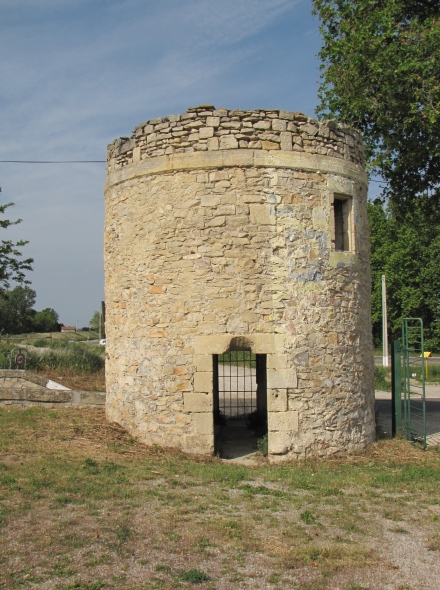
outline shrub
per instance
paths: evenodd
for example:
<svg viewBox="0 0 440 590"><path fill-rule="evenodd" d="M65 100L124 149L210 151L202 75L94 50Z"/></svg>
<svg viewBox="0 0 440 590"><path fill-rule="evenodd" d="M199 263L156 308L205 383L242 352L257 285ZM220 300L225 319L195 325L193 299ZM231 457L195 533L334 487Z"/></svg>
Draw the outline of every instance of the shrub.
<svg viewBox="0 0 440 590"><path fill-rule="evenodd" d="M197 569L192 569L184 572L179 575L179 580L189 582L195 584L203 583L204 581L208 581L209 579L208 575L201 571Z"/></svg>
<svg viewBox="0 0 440 590"><path fill-rule="evenodd" d="M43 354L38 354L29 355L27 364L27 368L37 370L41 370L45 368L58 369L71 369L75 371L87 373L95 373L104 369L105 361L103 357L94 351L79 345L74 344L69 347L64 347L60 350L44 352Z"/></svg>
<svg viewBox="0 0 440 590"><path fill-rule="evenodd" d="M374 384L375 390L390 391L391 389L391 384L388 379L390 375L389 369L377 365L374 369Z"/></svg>
<svg viewBox="0 0 440 590"><path fill-rule="evenodd" d="M31 345L38 348L45 347L49 347L50 345L50 341L49 339L39 338L41 339L37 339L31 342Z"/></svg>
<svg viewBox="0 0 440 590"><path fill-rule="evenodd" d="M262 438L258 439L257 444L257 448L260 453L264 456L267 456L268 452L268 434L265 434Z"/></svg>

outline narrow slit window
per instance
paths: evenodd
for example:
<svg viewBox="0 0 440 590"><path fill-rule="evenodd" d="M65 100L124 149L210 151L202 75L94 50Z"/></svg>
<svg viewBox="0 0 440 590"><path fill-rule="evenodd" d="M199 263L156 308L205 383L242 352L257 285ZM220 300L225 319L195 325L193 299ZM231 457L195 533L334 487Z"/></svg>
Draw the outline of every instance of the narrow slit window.
<svg viewBox="0 0 440 590"><path fill-rule="evenodd" d="M333 204L334 214L334 246L336 251L353 251L352 220L352 199L349 197L335 196Z"/></svg>

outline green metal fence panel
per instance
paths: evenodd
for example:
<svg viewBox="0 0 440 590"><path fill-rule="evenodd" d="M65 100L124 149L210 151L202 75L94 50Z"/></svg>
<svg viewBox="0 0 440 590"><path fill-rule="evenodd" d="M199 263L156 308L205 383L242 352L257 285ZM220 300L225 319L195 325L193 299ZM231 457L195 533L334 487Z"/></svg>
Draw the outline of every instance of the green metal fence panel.
<svg viewBox="0 0 440 590"><path fill-rule="evenodd" d="M406 439L422 449L426 449L426 395L425 388L426 360L424 356L423 321L419 318L404 318L402 322L402 347L403 365L402 369L403 387L404 427Z"/></svg>

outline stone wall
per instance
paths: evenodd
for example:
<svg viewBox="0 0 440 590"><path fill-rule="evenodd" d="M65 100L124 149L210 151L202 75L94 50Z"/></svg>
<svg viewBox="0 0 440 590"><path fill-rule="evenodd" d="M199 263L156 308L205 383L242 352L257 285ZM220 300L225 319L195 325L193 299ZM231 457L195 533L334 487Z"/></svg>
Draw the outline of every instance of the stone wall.
<svg viewBox="0 0 440 590"><path fill-rule="evenodd" d="M37 405L46 407L86 405L100 406L105 405L105 393L99 392L74 391L67 388L57 389L51 388L52 382L45 378L26 370L14 369L16 370L0 370L0 405L24 406L33 405Z"/></svg>
<svg viewBox="0 0 440 590"><path fill-rule="evenodd" d="M254 353L267 355L267 392L270 457L274 458L325 455L366 445L374 439L373 374L370 314L369 235L366 208L367 179L362 165L363 157L360 135L336 122L317 122L299 113L280 111L228 111L203 105L181 115L152 120L136 128L132 139L122 138L109 146L106 188L105 255L106 293L107 415L148 444L180 447L189 452L213 453L214 438L213 413L213 355L226 351L235 337L245 338ZM341 198L350 205L350 247L346 252L335 251L333 202Z"/></svg>
<svg viewBox="0 0 440 590"><path fill-rule="evenodd" d="M362 139L358 133L336 121L317 121L301 113L278 110L259 110L245 111L216 109L211 105L203 105L199 107L189 108L185 114L153 119L136 127L131 138L123 137L115 140L108 148L109 170L120 169L128 165L148 158L178 153L189 153L197 151L211 151L237 149L293 151L299 153L309 153L344 159L362 166L364 162Z"/></svg>

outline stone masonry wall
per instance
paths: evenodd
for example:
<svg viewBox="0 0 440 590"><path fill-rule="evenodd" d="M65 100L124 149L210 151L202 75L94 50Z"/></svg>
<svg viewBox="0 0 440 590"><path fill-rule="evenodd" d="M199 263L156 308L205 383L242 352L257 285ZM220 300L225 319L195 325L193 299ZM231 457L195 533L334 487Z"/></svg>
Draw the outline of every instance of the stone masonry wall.
<svg viewBox="0 0 440 590"><path fill-rule="evenodd" d="M369 238L366 205L367 178L363 169L362 143L357 133L333 121L320 123L301 114L282 111L228 111L203 105L182 115L153 120L137 128L132 139L121 138L109 146L105 226L107 415L146 443L178 447L191 452L212 453L214 444L212 355L226 352L233 338L245 338L256 354L267 354L269 452L271 459L323 455L364 446L374 439L373 372L370 315ZM350 251L335 252L333 200L342 196L352 202Z"/></svg>
<svg viewBox="0 0 440 590"><path fill-rule="evenodd" d="M131 138L123 137L115 140L108 148L108 160L114 169L118 169L143 159L177 153L188 153L196 151L209 151L239 149L264 150L279 150L309 153L344 159L363 166L364 160L362 140L358 133L336 121L317 121L301 113L278 110L257 110L245 111L216 109L211 105L203 105L199 107L189 108L185 114L153 119L136 127Z"/></svg>

